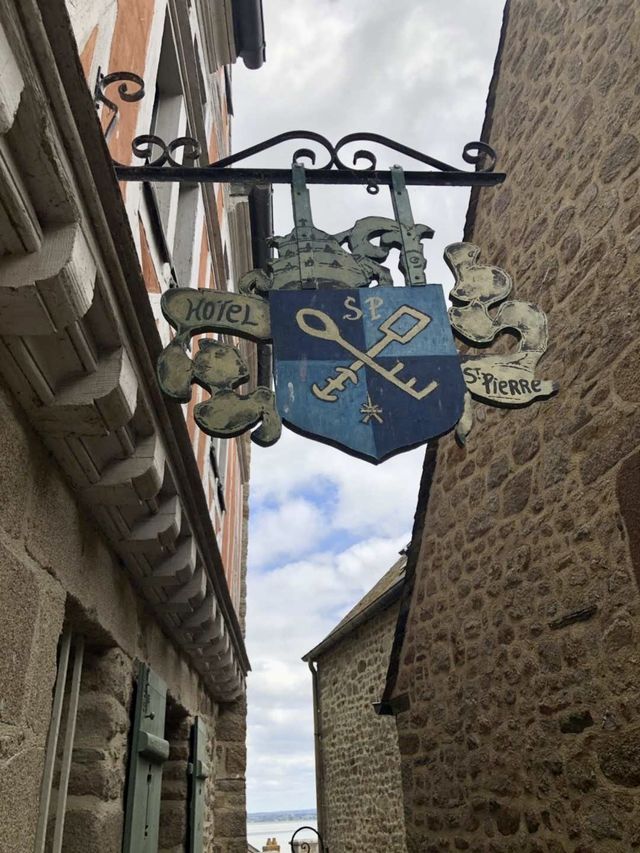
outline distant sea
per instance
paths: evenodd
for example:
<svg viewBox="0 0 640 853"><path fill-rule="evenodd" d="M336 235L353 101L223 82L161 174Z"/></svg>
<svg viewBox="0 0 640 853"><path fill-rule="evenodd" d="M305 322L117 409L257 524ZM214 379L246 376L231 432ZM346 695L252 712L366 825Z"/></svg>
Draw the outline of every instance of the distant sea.
<svg viewBox="0 0 640 853"><path fill-rule="evenodd" d="M295 830L302 826L308 826L317 827L316 810L309 810L305 811L267 812L249 814L247 821L247 841L261 853L262 847L266 845L267 839L275 837L281 849L281 853L290 853L289 842ZM301 840L306 837L314 840L316 836L312 833L301 833L296 836L296 840Z"/></svg>

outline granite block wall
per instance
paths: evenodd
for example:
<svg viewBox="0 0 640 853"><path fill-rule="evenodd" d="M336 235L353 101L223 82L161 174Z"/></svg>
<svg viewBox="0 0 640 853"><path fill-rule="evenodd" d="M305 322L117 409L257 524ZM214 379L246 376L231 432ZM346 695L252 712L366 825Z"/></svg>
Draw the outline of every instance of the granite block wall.
<svg viewBox="0 0 640 853"><path fill-rule="evenodd" d="M209 789L212 805L209 841L211 853L246 853L247 848L246 831L246 697L217 708L214 772L209 782Z"/></svg>
<svg viewBox="0 0 640 853"><path fill-rule="evenodd" d="M58 644L65 625L86 639L65 822L64 849L70 853L118 853L121 849L128 747L137 659L146 661L168 685L166 736L172 750L164 768L159 849L176 853L186 849L186 773L189 750L189 728L195 713L203 717L209 736L209 765L212 769L206 788L205 849L214 853L246 853L244 758L246 704L242 700L223 707L214 704L197 675L139 599L122 566L115 559L89 519L81 512L57 467L27 423L8 391L0 384L0 584L2 589L0 677L0 851L32 853L40 802L40 788L56 673ZM51 816L58 786L54 775Z"/></svg>
<svg viewBox="0 0 640 853"><path fill-rule="evenodd" d="M329 849L346 853L359 853L364 850L405 853L398 739L393 717L375 715L373 704L381 698L398 609L396 604L361 625L320 656L317 661L321 741L321 757L324 779L323 794L325 809L324 821L325 843Z"/></svg>
<svg viewBox="0 0 640 853"><path fill-rule="evenodd" d="M514 276L514 297L539 304L548 313L551 345L539 368L540 376L560 381L559 396L521 411L477 410L477 422L464 450L448 437L440 443L395 693L408 695L411 708L397 717L402 762L408 847L411 853L464 850L480 853L625 853L640 848L640 678L638 672L640 625L640 436L638 362L640 351L640 200L640 6L633 0L510 0L483 137L495 147L508 178L503 187L474 193L465 238L483 248L482 261L503 267Z"/></svg>

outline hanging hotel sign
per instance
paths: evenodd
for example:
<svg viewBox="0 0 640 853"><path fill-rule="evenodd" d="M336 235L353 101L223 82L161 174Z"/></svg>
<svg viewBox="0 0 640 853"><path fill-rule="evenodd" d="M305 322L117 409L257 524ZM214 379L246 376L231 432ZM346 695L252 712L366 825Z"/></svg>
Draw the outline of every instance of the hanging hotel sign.
<svg viewBox="0 0 640 853"><path fill-rule="evenodd" d="M177 334L160 356L158 374L164 393L184 403L190 399L193 382L208 390L210 398L194 407L195 422L210 436L233 437L255 427L251 438L260 445L269 446L279 438L282 422L295 431L375 463L455 429L460 440L465 440L472 426L471 398L489 405L522 406L555 393L557 384L537 377L535 369L548 344L545 313L531 304L506 299L513 285L507 272L479 263L480 249L465 242L446 247L445 258L456 279L448 312L441 284L427 284L422 240L433 235L431 228L413 222L402 169L392 167L391 190L395 218L368 217L358 221L351 230L333 235L314 227L304 167L294 162L292 173L294 227L290 234L272 239L278 253L267 272L255 269L240 279L239 293L186 289L172 289L162 296L162 312ZM209 332L272 343L275 391L263 386L243 394L239 388L250 380L248 369L237 348L231 343L202 338L194 356L189 354L191 337ZM488 346L502 331L510 331L520 339L515 352L487 355L457 352L454 335L470 346ZM392 248L398 248L405 287L394 287L389 269L382 265Z"/></svg>
<svg viewBox="0 0 640 853"><path fill-rule="evenodd" d="M477 168L466 172L376 133L349 134L334 144L319 134L307 131L286 132L211 164L187 165L202 156L197 140L185 136L168 142L153 134L139 136L132 141L133 155L144 160L142 167L114 163L120 181L207 183L233 181L247 185L290 183L295 226L288 235L271 239L278 253L266 270L252 270L238 281L238 292L176 288L163 293L160 306L176 335L158 358L158 379L165 394L184 404L191 399L193 383L207 390L209 398L193 406L196 424L211 437L234 437L251 430L252 441L267 447L279 439L283 422L293 430L375 463L455 429L458 439L464 443L473 425L473 400L490 406L522 407L555 394L558 384L537 375L537 366L548 345L547 319L536 305L511 299L512 279L503 269L481 263L479 247L463 242L447 246L444 257L455 278L448 312L442 285L426 282L423 240L434 236L431 227L414 223L406 185L490 186L503 182L505 174L493 172L497 155L485 142L466 144L462 158ZM394 218L365 217L340 234L330 234L314 226L307 183L364 185L370 193L378 193L380 184L390 187ZM144 97L144 80L128 71L103 75L99 70L95 92L96 105L112 113L105 132L107 138L118 119L118 106L104 92L117 83L119 98L127 103ZM306 147L295 151L291 170L236 166L240 161L285 142L301 139L312 142L329 156L324 164L315 168L315 153ZM370 150L356 150L351 167L342 160L344 146L365 141L382 145L432 168L404 172L398 165L381 171ZM234 337L272 346L274 390L269 382L256 387ZM397 288L385 263L392 249L399 250L399 269L406 286ZM482 353L505 331L517 339L515 350ZM304 158L314 166L305 172ZM465 346L458 351L454 337Z"/></svg>

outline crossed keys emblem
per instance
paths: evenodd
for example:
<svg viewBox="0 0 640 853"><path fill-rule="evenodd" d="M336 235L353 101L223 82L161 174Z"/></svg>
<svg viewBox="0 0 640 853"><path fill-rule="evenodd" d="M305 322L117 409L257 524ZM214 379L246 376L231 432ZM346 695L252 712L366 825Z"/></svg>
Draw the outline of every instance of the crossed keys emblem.
<svg viewBox="0 0 640 853"><path fill-rule="evenodd" d="M318 399L328 402L334 402L338 399L337 394L342 391L349 382L357 384L359 379L358 372L366 365L394 385L418 400L423 399L439 386L435 380L420 390L415 390L416 376L403 380L397 377L404 367L403 362L399 361L390 369L385 368L375 360L391 343L407 344L425 329L432 320L429 316L415 308L406 305L398 308L378 327L383 336L366 351L362 351L342 336L338 327L332 318L324 312L313 308L303 308L296 313L296 322L301 330L311 336L335 342L357 359L347 367L338 366L332 376L328 378L322 387L314 383L311 390ZM406 316L416 321L404 332L394 330L393 325Z"/></svg>

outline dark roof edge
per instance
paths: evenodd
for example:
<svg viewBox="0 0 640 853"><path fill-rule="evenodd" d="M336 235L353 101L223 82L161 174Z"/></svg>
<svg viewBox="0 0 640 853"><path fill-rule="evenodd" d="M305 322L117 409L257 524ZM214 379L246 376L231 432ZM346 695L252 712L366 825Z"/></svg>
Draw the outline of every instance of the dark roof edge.
<svg viewBox="0 0 640 853"><path fill-rule="evenodd" d="M506 0L503 15L499 41L486 103L485 115L480 138L483 142L490 143L497 87L501 69L502 59L509 19L511 0ZM483 187L474 187L471 191L469 205L467 211L463 235L464 241L472 241L479 195Z"/></svg>
<svg viewBox="0 0 640 853"><path fill-rule="evenodd" d="M323 654L335 645L348 634L400 599L405 581L405 577L401 576L397 581L364 609L356 614L352 619L346 622L334 630L320 643L305 655L301 659L306 662L315 661Z"/></svg>
<svg viewBox="0 0 640 853"><path fill-rule="evenodd" d="M400 660L411 604L417 563L420 552L431 488L436 468L438 445L437 441L432 441L427 447L419 491L411 541L408 552L401 601L391 650L384 691L377 709L379 713L388 713L387 709L393 707L393 701L400 664Z"/></svg>
<svg viewBox="0 0 640 853"><path fill-rule="evenodd" d="M246 67L250 69L259 69L266 60L266 49L262 0L232 0L233 24L237 55L242 58Z"/></svg>
<svg viewBox="0 0 640 853"><path fill-rule="evenodd" d="M267 270L267 265L273 253L268 243L268 239L273 235L273 192L271 184L266 186L255 186L250 190L248 198L249 199L253 268Z"/></svg>
<svg viewBox="0 0 640 853"><path fill-rule="evenodd" d="M268 271L268 264L273 255L273 250L268 240L273 236L273 189L271 184L251 187L248 197L249 202L253 268ZM271 347L268 343L257 344L257 383L261 386L272 387L272 362Z"/></svg>

